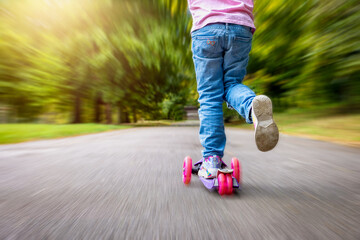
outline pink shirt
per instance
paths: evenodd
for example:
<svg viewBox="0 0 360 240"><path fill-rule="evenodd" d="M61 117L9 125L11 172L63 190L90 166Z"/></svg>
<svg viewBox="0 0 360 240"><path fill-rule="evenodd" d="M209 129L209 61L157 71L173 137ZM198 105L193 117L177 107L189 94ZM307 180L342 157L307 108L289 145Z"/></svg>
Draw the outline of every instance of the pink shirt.
<svg viewBox="0 0 360 240"><path fill-rule="evenodd" d="M211 23L229 23L247 26L253 28L253 32L255 29L254 22L254 18L252 13L253 9L253 0L188 0L189 8L193 18L193 25L191 31L199 29Z"/></svg>

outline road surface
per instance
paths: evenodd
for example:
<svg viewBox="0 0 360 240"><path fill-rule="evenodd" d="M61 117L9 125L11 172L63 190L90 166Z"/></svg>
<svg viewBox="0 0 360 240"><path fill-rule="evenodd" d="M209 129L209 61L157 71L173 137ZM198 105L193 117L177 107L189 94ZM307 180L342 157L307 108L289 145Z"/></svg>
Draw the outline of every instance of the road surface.
<svg viewBox="0 0 360 240"><path fill-rule="evenodd" d="M182 184L182 165L184 156L189 155L196 161L201 157L201 147L198 141L198 127L154 127L150 128L136 128L69 138L24 143L0 146L0 239L277 239L360 239L360 149L342 146L324 142L282 135L276 149L267 153L259 152L256 148L251 130L227 129L227 144L225 162L229 163L232 156L238 156L243 166L243 190L231 196L220 197L216 192L209 192L194 175L190 187Z"/></svg>

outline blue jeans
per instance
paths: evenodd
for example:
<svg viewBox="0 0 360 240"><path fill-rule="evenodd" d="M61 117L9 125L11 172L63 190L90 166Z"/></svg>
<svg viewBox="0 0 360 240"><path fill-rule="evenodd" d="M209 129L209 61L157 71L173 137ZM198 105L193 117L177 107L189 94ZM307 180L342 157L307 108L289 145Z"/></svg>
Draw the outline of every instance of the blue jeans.
<svg viewBox="0 0 360 240"><path fill-rule="evenodd" d="M212 155L216 155L223 157L226 139L224 128L222 105L223 101L226 101L228 105L236 110L248 123L252 123L251 116L249 116L252 101L255 96L254 92L242 83L245 74L251 48L252 34L249 27L234 24L221 23L208 25L191 33L193 58L195 68L200 107L199 111L200 125L200 129L199 134L201 143L204 148L203 153L203 158Z"/></svg>

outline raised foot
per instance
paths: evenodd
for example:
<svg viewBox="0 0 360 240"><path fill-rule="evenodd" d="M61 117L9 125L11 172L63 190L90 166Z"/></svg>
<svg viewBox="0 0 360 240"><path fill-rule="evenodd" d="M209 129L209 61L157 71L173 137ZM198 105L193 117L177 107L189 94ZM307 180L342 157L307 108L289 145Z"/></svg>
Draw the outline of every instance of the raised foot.
<svg viewBox="0 0 360 240"><path fill-rule="evenodd" d="M276 124L273 119L272 104L271 99L264 95L260 95L255 97L252 103L252 117L254 122L255 128L255 141L257 146L259 150L265 152L273 149L277 145L279 138L279 133L278 128Z"/></svg>

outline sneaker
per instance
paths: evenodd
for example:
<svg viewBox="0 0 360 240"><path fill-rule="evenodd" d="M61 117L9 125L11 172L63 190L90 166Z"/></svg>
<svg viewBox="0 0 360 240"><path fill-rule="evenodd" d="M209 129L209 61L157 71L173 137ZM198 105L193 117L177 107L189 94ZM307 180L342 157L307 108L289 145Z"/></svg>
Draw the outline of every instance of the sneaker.
<svg viewBox="0 0 360 240"><path fill-rule="evenodd" d="M277 144L279 137L279 133L278 128L273 119L272 107L272 103L269 97L263 95L259 95L254 98L252 103L252 107L251 114L255 129L255 138L256 144L259 150L265 152L273 149Z"/></svg>
<svg viewBox="0 0 360 240"><path fill-rule="evenodd" d="M218 169L221 169L222 162L220 157L215 155L204 158L203 157L203 162L198 172L198 176L206 178L216 178Z"/></svg>

